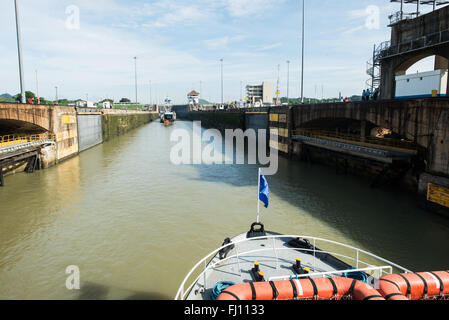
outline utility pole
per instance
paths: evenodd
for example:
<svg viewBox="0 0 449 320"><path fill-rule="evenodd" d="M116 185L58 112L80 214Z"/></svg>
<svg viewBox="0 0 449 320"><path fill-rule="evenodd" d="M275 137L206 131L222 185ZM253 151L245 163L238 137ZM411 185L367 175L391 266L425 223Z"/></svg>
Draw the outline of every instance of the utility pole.
<svg viewBox="0 0 449 320"><path fill-rule="evenodd" d="M134 57L135 63L135 102L137 105L138 101L137 86L137 57Z"/></svg>
<svg viewBox="0 0 449 320"><path fill-rule="evenodd" d="M20 27L20 23L18 5L18 0L15 0L15 10L16 22L17 44L18 49L19 71L20 82L21 92L21 103L24 104L26 103L26 99L24 83L24 74L23 70L22 53L21 36Z"/></svg>
<svg viewBox="0 0 449 320"><path fill-rule="evenodd" d="M301 81L301 104L305 103L304 102L304 55L305 35L305 0L303 0L302 5L303 3L302 14L303 12L302 19L302 62Z"/></svg>
<svg viewBox="0 0 449 320"><path fill-rule="evenodd" d="M150 100L150 105L154 104L153 103L152 96L152 87L151 80L149 80L149 86Z"/></svg>
<svg viewBox="0 0 449 320"><path fill-rule="evenodd" d="M39 90L38 77L38 72L36 69L36 88L37 100L37 104L40 104Z"/></svg>
<svg viewBox="0 0 449 320"><path fill-rule="evenodd" d="M290 62L291 61L287 60L287 104L289 104L289 88L290 76L289 78L290 70L289 72L290 68Z"/></svg>
<svg viewBox="0 0 449 320"><path fill-rule="evenodd" d="M375 73L376 63L376 45L374 44L373 52L373 56L372 73L371 90L371 92L374 92Z"/></svg>
<svg viewBox="0 0 449 320"><path fill-rule="evenodd" d="M221 104L223 107L224 103L224 92L223 75L223 59L224 58L220 59L221 65Z"/></svg>

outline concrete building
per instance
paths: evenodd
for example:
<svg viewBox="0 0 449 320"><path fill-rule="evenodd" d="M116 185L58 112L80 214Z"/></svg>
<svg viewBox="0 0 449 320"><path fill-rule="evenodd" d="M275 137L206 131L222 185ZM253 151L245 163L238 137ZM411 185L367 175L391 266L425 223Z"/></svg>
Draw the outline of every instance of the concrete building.
<svg viewBox="0 0 449 320"><path fill-rule="evenodd" d="M449 5L449 1L437 1L439 2L421 0L405 1L396 0L392 2L401 2L401 10L391 18L391 37L390 41L385 42L378 46L374 53L374 60L380 67L381 72L380 77L380 90L382 99L393 99L404 94L396 93L397 85L402 86L397 81L408 80L406 76L408 69L418 62L428 57L435 56L434 70L442 70L441 73L447 72L449 65ZM417 7L417 12L412 15L404 13L402 6L406 3L414 3ZM420 14L419 5L433 5L434 11L424 14ZM445 5L437 10L439 5ZM448 91L448 84L446 88L446 94ZM419 76L418 80L422 81ZM428 89L426 94L429 95Z"/></svg>
<svg viewBox="0 0 449 320"><path fill-rule="evenodd" d="M448 70L436 70L434 71L424 72L413 74L403 75L395 77L396 84L395 93L395 98L425 98L446 96L448 77Z"/></svg>
<svg viewBox="0 0 449 320"><path fill-rule="evenodd" d="M112 107L110 101L105 101L103 102L102 103L102 107L105 109L111 109Z"/></svg>
<svg viewBox="0 0 449 320"><path fill-rule="evenodd" d="M246 87L247 93L247 98L249 103L254 104L258 102L264 104L272 104L273 102L273 83L271 82L264 82L260 85L249 85Z"/></svg>
<svg viewBox="0 0 449 320"><path fill-rule="evenodd" d="M93 108L95 107L94 103L90 101L82 100L77 100L76 103L76 107Z"/></svg>
<svg viewBox="0 0 449 320"><path fill-rule="evenodd" d="M190 105L191 104L199 104L200 93L193 90L187 96Z"/></svg>

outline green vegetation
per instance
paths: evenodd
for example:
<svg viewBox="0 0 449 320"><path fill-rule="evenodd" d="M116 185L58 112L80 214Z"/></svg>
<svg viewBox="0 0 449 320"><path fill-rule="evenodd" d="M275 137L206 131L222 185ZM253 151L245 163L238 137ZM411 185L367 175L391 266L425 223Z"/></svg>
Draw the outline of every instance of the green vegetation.
<svg viewBox="0 0 449 320"><path fill-rule="evenodd" d="M340 99L338 98L317 99L314 98L304 98L304 104L312 104L331 103L340 102ZM362 97L361 96L354 95L354 96L348 97L342 98L344 99L348 99L350 103L351 102L355 102L362 101ZM297 105L301 104L301 99L299 98L290 98L289 100L289 104L293 105ZM281 99L281 103L287 103L287 99L286 97L282 97Z"/></svg>
<svg viewBox="0 0 449 320"><path fill-rule="evenodd" d="M132 105L125 104L127 105L114 104L113 107L114 109L131 110L140 110L145 106L138 104L130 104Z"/></svg>
<svg viewBox="0 0 449 320"><path fill-rule="evenodd" d="M0 102L6 102L11 103L16 102L14 98L12 99L7 98L3 97L0 97Z"/></svg>

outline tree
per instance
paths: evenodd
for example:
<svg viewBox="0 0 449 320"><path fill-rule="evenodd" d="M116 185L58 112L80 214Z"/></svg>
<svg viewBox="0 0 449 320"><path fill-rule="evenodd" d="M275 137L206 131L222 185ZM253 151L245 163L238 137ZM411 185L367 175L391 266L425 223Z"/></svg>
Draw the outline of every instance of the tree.
<svg viewBox="0 0 449 320"><path fill-rule="evenodd" d="M25 94L26 99L28 102L28 99L36 99L36 97L34 93L30 91L26 91ZM14 97L17 102L21 102L21 97L22 99L21 93L18 94L14 96Z"/></svg>
<svg viewBox="0 0 449 320"><path fill-rule="evenodd" d="M132 101L130 99L126 98L122 98L120 101L120 103L129 103Z"/></svg>

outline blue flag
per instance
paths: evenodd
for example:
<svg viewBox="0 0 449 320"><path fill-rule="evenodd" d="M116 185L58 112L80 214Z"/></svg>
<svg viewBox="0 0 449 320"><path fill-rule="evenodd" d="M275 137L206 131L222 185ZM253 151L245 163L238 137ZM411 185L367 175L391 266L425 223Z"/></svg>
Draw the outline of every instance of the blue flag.
<svg viewBox="0 0 449 320"><path fill-rule="evenodd" d="M264 175L262 174L261 173L260 178L259 199L264 203L266 209L267 207L268 209L269 201L269 189L267 181Z"/></svg>

